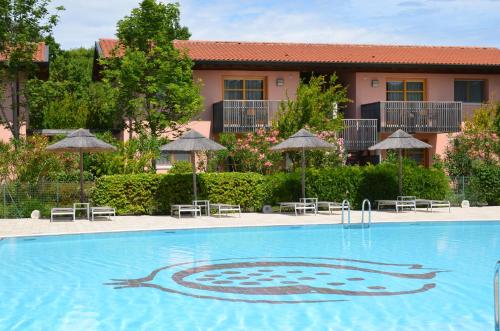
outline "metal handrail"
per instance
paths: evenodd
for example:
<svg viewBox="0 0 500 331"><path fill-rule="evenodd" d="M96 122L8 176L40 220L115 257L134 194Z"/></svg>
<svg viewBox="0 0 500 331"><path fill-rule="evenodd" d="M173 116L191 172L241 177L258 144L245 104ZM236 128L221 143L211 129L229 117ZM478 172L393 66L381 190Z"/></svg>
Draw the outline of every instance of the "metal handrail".
<svg viewBox="0 0 500 331"><path fill-rule="evenodd" d="M495 268L494 279L494 305L495 313L494 311L495 321L495 331L500 331L500 314L499 295L500 297L499 290L499 277L500 265L500 261L497 261Z"/></svg>
<svg viewBox="0 0 500 331"><path fill-rule="evenodd" d="M362 203L362 215L361 222L363 227L364 225L364 220L365 208L365 204L368 203L368 227L372 226L371 225L371 201L370 203L369 199L364 199Z"/></svg>
<svg viewBox="0 0 500 331"><path fill-rule="evenodd" d="M345 216L344 218L344 213L345 207L347 207L348 213L348 226L350 226L350 204L348 200L346 199L345 198L342 202L342 221L343 226L345 227L344 222Z"/></svg>

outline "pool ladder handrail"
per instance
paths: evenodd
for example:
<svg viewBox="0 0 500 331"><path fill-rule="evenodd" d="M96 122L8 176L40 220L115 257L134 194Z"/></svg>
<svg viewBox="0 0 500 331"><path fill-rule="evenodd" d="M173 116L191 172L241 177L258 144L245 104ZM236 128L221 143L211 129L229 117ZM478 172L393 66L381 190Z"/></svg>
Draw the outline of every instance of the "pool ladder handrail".
<svg viewBox="0 0 500 331"><path fill-rule="evenodd" d="M348 200L346 199L345 198L342 202L342 207L341 205L342 213L342 224L345 228L346 227L350 227L351 223L350 210L350 204ZM368 224L367 228L371 226L371 203L368 199L364 199L362 203L362 208L361 227L364 228L365 226L365 205L368 204ZM346 208L347 207L348 214L347 219L347 226L346 226L345 221L345 214L344 212Z"/></svg>
<svg viewBox="0 0 500 331"><path fill-rule="evenodd" d="M342 210L341 218L342 220L342 224L345 228L345 219L344 212L347 206L348 215L347 217L348 219L348 228L350 225L350 204L348 200L346 199L345 198L342 202L341 208Z"/></svg>
<svg viewBox="0 0 500 331"><path fill-rule="evenodd" d="M366 202L368 205L368 227L372 226L371 225L371 202L368 200L370 199L364 199L362 203L362 214L361 223L364 228L364 223L365 207Z"/></svg>
<svg viewBox="0 0 500 331"><path fill-rule="evenodd" d="M500 295L499 292L499 277L500 265L500 261L497 261L495 268L494 279L493 284L494 282L494 308L495 310L494 314L495 318L495 331L500 331L500 310L499 299Z"/></svg>

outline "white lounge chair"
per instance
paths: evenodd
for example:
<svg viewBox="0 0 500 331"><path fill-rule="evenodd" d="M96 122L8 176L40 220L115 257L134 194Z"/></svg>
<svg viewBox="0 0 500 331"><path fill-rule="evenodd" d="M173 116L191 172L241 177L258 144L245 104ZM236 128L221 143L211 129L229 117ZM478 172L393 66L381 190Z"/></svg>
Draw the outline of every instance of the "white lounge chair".
<svg viewBox="0 0 500 331"><path fill-rule="evenodd" d="M422 205L426 207L428 212L429 208L432 214L434 208L439 207L446 207L449 209L449 213L451 213L451 205L450 201L444 200L436 200L420 199L416 199L416 205Z"/></svg>
<svg viewBox="0 0 500 331"><path fill-rule="evenodd" d="M200 216L201 216L201 207L194 204L188 205L190 204L174 204L176 205L171 205L171 216L177 215L179 219L181 218L181 214L184 213L190 213L195 216L193 217Z"/></svg>
<svg viewBox="0 0 500 331"><path fill-rule="evenodd" d="M380 210L381 205L382 206L394 206L396 211L396 212L403 211L404 211L404 208L408 208L413 209L416 213L416 203L415 199L410 199L407 197L398 197L398 199L396 200L376 200L378 210Z"/></svg>
<svg viewBox="0 0 500 331"><path fill-rule="evenodd" d="M213 208L217 210L217 213L220 218L224 212L226 215L226 216L231 212L236 212L240 215L238 216L241 217L241 209L240 205L223 204L219 203L214 203L216 204L210 204L210 208Z"/></svg>
<svg viewBox="0 0 500 331"><path fill-rule="evenodd" d="M202 210L203 209L205 209L205 212L206 216L210 216L210 201L208 200L194 200L193 203L193 205L198 207Z"/></svg>
<svg viewBox="0 0 500 331"><path fill-rule="evenodd" d="M52 222L56 216L70 216L72 217L72 221L75 221L75 209L73 208L53 208L52 207L51 212L50 222Z"/></svg>
<svg viewBox="0 0 500 331"><path fill-rule="evenodd" d="M91 210L91 220L93 221L95 220L95 216L107 216L109 221L110 219L111 221L111 216L116 216L116 213L114 208L106 206L102 207L92 207Z"/></svg>
<svg viewBox="0 0 500 331"><path fill-rule="evenodd" d="M301 197L300 202L281 202L279 203L280 207L280 214L285 209L290 209L294 211L296 216L302 211L305 215L308 210L314 212L315 216L317 213L317 198L302 198Z"/></svg>
<svg viewBox="0 0 500 331"><path fill-rule="evenodd" d="M330 213L328 214L332 215L333 211L338 210L342 211L340 210L344 209L347 210L349 206L345 205L343 207L342 203L336 202L324 201L320 201L318 202L317 203L317 207L318 213L321 209L325 209Z"/></svg>

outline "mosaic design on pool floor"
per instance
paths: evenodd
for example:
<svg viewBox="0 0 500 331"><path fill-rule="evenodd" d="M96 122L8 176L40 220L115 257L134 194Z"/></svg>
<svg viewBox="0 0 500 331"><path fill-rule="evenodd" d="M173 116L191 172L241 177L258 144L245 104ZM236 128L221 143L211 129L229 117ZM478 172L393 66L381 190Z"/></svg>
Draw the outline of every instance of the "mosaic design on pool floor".
<svg viewBox="0 0 500 331"><path fill-rule="evenodd" d="M445 271L424 267L419 264L396 264L371 261L336 258L279 257L277 258L234 258L186 262L167 266L153 270L147 277L133 279L112 279L113 282L104 284L112 286L116 289L131 288L154 288L165 292L205 299L211 299L238 302L261 303L309 303L345 301L350 297L371 296L390 296L416 294L428 291L436 287L434 280L437 274Z"/></svg>

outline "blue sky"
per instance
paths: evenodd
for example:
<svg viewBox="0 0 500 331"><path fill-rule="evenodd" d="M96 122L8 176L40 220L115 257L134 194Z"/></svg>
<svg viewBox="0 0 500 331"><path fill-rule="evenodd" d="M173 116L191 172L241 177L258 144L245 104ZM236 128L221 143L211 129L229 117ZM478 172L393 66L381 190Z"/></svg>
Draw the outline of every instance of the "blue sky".
<svg viewBox="0 0 500 331"><path fill-rule="evenodd" d="M440 45L487 46L500 47L500 0L375 0L371 1L351 0L311 0L307 1L285 0L250 1L242 0L180 0L182 23L190 28L192 39L203 40L285 41L299 42ZM132 8L136 7L140 0L53 0L54 5L63 5L66 9L61 15L60 22L54 33L56 38L65 49L83 46L92 48L94 41L101 37L114 37L117 21L129 13Z"/></svg>

